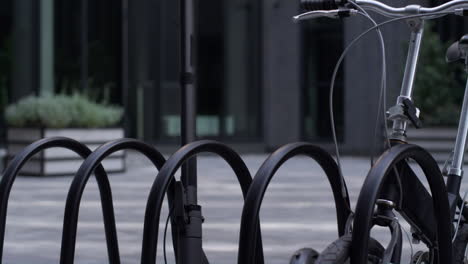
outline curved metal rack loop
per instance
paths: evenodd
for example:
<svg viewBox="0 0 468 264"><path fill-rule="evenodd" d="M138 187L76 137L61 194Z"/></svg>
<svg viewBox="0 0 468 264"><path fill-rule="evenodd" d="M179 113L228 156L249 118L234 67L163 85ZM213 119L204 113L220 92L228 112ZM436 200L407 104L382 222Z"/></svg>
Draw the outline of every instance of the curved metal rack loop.
<svg viewBox="0 0 468 264"><path fill-rule="evenodd" d="M173 154L166 162L153 183L146 207L144 227L142 252L141 261L142 264L153 264L156 260L158 231L161 209L164 199L165 194L176 172L181 166L185 162L192 157L201 153L213 153L218 155L224 159L234 171L240 184L244 200L246 196L252 180L249 170L239 155L229 147L221 143L210 140L203 140L190 143L186 145ZM261 240L259 237L258 241L259 245L257 248L262 252ZM263 254L257 263L263 264Z"/></svg>
<svg viewBox="0 0 468 264"><path fill-rule="evenodd" d="M300 142L285 145L270 155L259 169L254 178L246 198L242 214L239 244L238 261L239 264L255 264L255 243L257 235L257 228L255 223L259 222L259 213L265 193L271 180L277 171L285 162L294 157L300 155L308 156L317 162L325 172L330 183L335 201L339 236L344 235L345 231L346 221L351 213L349 199L346 188L341 184L345 182L341 178L337 164L330 154L321 148L308 143Z"/></svg>
<svg viewBox="0 0 468 264"><path fill-rule="evenodd" d="M2 260L7 210L10 192L17 175L28 160L36 154L46 149L59 147L73 151L84 158L91 154L91 150L83 144L75 140L63 137L55 137L39 140L29 145L16 155L4 171L3 176L0 182L0 264ZM102 166L97 166L96 171L96 177L99 188L104 215L105 231L107 242L108 252L111 263L118 263L119 258L119 254L117 241L111 190L107 175Z"/></svg>
<svg viewBox="0 0 468 264"><path fill-rule="evenodd" d="M436 162L428 152L419 146L407 144L400 144L391 148L383 154L368 174L361 190L356 207L354 226L352 241L352 247L360 250L351 250L351 264L366 263L367 259L368 239L370 235L376 202L383 189L385 181L397 165L402 162L406 163L405 159L412 159L421 167L428 181L432 195L433 209L436 227L435 244L435 263L452 263L452 257L451 226L449 204L445 183L438 166ZM403 203L405 200L405 193L403 193Z"/></svg>
<svg viewBox="0 0 468 264"><path fill-rule="evenodd" d="M81 198L89 178L93 171L100 168L100 164L105 158L114 153L126 149L130 149L138 151L149 159L158 170L161 169L165 161L163 155L153 147L141 141L133 139L121 139L109 142L101 146L88 156L79 169L74 178L68 193L65 210L63 229L61 255L60 264L67 264L73 263L75 250L77 227ZM116 246L115 250L118 251L117 235L115 230L115 219L113 211L106 211L103 205L103 212L104 216L112 214L112 220L113 232L112 237L115 237L116 243L111 245ZM120 259L112 258L109 253L109 263L120 263ZM111 190L109 189L108 196L111 196Z"/></svg>

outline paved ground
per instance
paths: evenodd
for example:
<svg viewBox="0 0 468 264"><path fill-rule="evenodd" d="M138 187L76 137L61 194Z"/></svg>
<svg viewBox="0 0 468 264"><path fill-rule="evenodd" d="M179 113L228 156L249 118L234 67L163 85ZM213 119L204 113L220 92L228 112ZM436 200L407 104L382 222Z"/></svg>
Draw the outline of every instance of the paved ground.
<svg viewBox="0 0 468 264"><path fill-rule="evenodd" d="M288 263L288 259L293 251L306 245L320 250L337 237L333 201L328 182L319 168L312 160L305 158L297 158L288 162L277 174L266 196L261 214L264 247L267 263ZM9 206L4 254L4 263L27 264L58 263L65 195L72 177L37 178L21 177L16 181L12 191ZM204 247L211 263L236 263L240 217L242 202L240 190L232 173L224 162L218 158L208 156L199 158L200 184L199 194L206 220L204 227ZM140 256L144 209L148 192L157 172L147 163L132 154L129 159L128 173L111 175L121 253L123 263L138 263ZM107 255L105 247L102 219L96 183L93 179L88 185L81 206L76 254L76 263L107 263ZM369 166L368 159L347 157L342 160L346 179L354 203ZM265 155L246 155L244 158L251 172L255 172L266 157ZM158 253L158 263L163 263L160 243ZM169 263L173 263L172 250L169 250ZM162 214L167 214L166 208Z"/></svg>

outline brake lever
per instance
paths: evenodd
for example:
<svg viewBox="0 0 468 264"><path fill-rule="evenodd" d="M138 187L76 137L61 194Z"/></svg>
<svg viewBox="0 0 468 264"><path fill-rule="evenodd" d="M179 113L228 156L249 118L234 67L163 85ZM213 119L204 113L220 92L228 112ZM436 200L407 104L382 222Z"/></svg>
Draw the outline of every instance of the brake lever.
<svg viewBox="0 0 468 264"><path fill-rule="evenodd" d="M460 16L468 16L468 9L466 8L458 8L460 9L455 9L454 12L455 15Z"/></svg>
<svg viewBox="0 0 468 264"><path fill-rule="evenodd" d="M297 23L298 22L304 20L314 19L324 17L335 19L341 18L348 17L352 15L357 15L358 11L354 9L344 8L339 8L341 9L329 10L322 10L312 11L300 14L293 17L293 21Z"/></svg>

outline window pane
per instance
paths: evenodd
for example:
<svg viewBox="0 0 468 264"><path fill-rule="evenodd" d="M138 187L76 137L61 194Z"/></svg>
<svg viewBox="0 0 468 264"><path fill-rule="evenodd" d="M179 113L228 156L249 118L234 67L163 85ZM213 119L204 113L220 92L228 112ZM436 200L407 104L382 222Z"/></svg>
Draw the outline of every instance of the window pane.
<svg viewBox="0 0 468 264"><path fill-rule="evenodd" d="M198 111L197 116L197 135L201 138L214 138L232 140L249 140L258 138L260 130L259 109L260 111L259 99L260 87L257 80L259 59L257 50L258 40L257 26L260 22L259 17L255 14L258 10L256 1L242 0L221 1L216 0L199 1L199 39L197 51L198 65L198 79L199 83L197 98ZM162 108L162 134L160 139L178 137L180 130L180 106L179 101L180 91L178 83L178 59L177 32L167 29L173 27L173 23L166 22L163 26L162 37L163 45L162 50L163 62L160 100ZM173 21L178 18L173 15L167 15L166 21ZM177 10L177 6L171 4L170 10Z"/></svg>
<svg viewBox="0 0 468 264"><path fill-rule="evenodd" d="M304 134L306 139L311 140L325 141L332 140L329 111L329 102L330 82L335 65L343 49L342 25L340 21L331 23L329 19L325 23L318 21L309 22L304 25L303 30L304 39L303 46L303 67L304 71L303 75L304 91ZM338 137L343 136L343 76L339 73L335 84L334 95L334 111L335 123Z"/></svg>

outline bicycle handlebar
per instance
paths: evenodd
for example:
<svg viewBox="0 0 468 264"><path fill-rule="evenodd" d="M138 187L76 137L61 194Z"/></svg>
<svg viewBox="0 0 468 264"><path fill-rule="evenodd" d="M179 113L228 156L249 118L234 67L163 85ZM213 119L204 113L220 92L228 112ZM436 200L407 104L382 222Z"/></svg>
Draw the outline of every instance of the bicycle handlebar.
<svg viewBox="0 0 468 264"><path fill-rule="evenodd" d="M457 9L468 9L468 0L453 0L432 8L424 7L417 5L410 5L403 7L393 7L374 0L346 0L342 1L332 0L301 0L301 5L304 10L309 11L337 9L344 6L351 1L360 6L364 9L373 11L385 16L394 18L395 17L399 17L418 14L428 14L440 12L447 12L454 11Z"/></svg>
<svg viewBox="0 0 468 264"><path fill-rule="evenodd" d="M377 1L373 0L355 0L356 4L367 10L371 10L388 17L398 17L417 14L428 14L440 12L447 12L454 11L457 9L461 9L468 8L468 0L454 0L450 1L438 6L430 8L426 7L422 7L418 5L409 5L405 7L392 7Z"/></svg>

